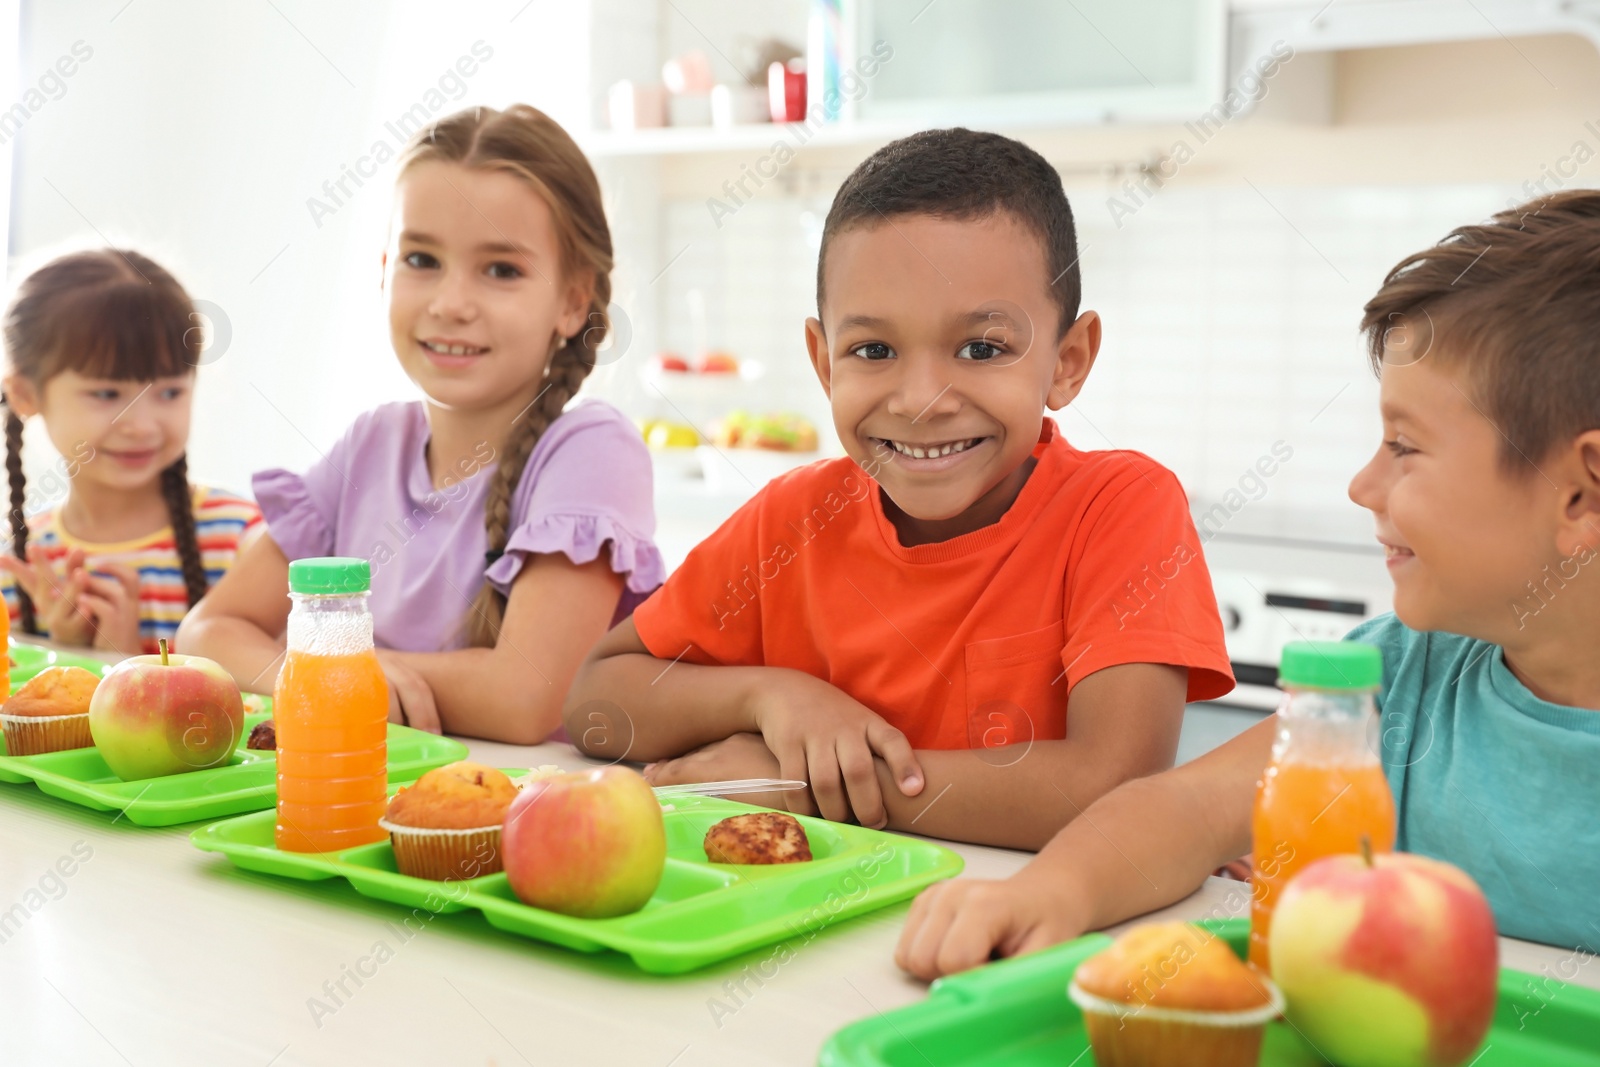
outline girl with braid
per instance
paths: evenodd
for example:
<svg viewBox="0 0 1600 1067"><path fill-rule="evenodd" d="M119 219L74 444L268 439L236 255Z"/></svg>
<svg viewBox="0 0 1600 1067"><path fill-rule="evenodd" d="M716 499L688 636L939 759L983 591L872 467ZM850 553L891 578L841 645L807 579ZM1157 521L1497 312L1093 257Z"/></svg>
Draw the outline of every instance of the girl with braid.
<svg viewBox="0 0 1600 1067"><path fill-rule="evenodd" d="M6 463L9 485L10 553L0 557L0 577L14 633L38 635L60 645L87 646L128 655L157 652L160 638L173 643L182 617L232 565L243 546L265 530L257 506L237 496L189 483L186 450L202 335L190 297L167 270L134 250L99 249L61 256L34 272L21 285L3 322L7 361L4 383ZM24 421L36 415L63 460L70 489L60 507L34 508L22 463Z"/></svg>
<svg viewBox="0 0 1600 1067"><path fill-rule="evenodd" d="M607 333L612 247L595 173L570 137L544 113L519 104L502 112L480 107L450 116L419 132L400 158L394 231L384 258L392 346L421 400L384 405L359 417L339 442L304 474L275 469L258 474L253 485L270 529L182 627L185 649L221 661L246 689L270 693L283 655L288 563L307 556L353 555L371 561L374 638L391 691L391 719L420 728L523 744L539 743L556 730L569 683L590 647L662 582L665 568L654 544L651 461L635 426L617 410L596 400L572 403Z"/></svg>

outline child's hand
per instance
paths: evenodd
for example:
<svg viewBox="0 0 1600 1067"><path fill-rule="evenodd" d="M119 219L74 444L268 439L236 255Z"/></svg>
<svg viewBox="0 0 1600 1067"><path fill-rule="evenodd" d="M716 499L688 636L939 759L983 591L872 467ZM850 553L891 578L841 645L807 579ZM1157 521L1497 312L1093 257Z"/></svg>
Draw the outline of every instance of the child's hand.
<svg viewBox="0 0 1600 1067"><path fill-rule="evenodd" d="M85 586L78 598L80 608L92 618L94 626L92 647L129 656L140 654L143 650L140 628L140 607L139 576L137 571L125 564L108 562L94 565L92 572L86 564L82 569L87 576Z"/></svg>
<svg viewBox="0 0 1600 1067"><path fill-rule="evenodd" d="M47 561L44 551L38 545L29 545L27 563L8 555L0 555L0 567L10 574L18 587L33 600L37 625L55 643L72 646L88 646L94 638L93 619L79 606L79 597L88 584L89 576L84 566L85 554L79 549L72 549L58 570Z"/></svg>
<svg viewBox="0 0 1600 1067"><path fill-rule="evenodd" d="M644 776L652 787L657 786L755 778L781 778L779 763L759 734L743 732L694 750L679 758L653 763L644 768ZM794 794L775 792L740 795L740 802L786 810L785 798Z"/></svg>
<svg viewBox="0 0 1600 1067"><path fill-rule="evenodd" d="M1027 878L1025 872L1004 881L959 879L933 885L916 898L895 951L895 963L914 976L927 980L982 965L996 956L1008 957L1036 951L1084 933L1078 902L1042 878Z"/></svg>
<svg viewBox="0 0 1600 1067"><path fill-rule="evenodd" d="M874 712L824 681L802 673L786 671L759 690L752 714L767 746L779 762L781 778L807 781L824 818L845 822L853 812L861 824L876 829L889 823L873 757L883 757L904 795L913 796L921 791L924 777L906 736ZM791 797L790 807L802 814L814 814L803 794Z"/></svg>
<svg viewBox="0 0 1600 1067"><path fill-rule="evenodd" d="M399 660L392 651L380 649L377 653L378 660L388 682L390 702L389 721L437 734L443 733L434 696L427 680L417 671Z"/></svg>

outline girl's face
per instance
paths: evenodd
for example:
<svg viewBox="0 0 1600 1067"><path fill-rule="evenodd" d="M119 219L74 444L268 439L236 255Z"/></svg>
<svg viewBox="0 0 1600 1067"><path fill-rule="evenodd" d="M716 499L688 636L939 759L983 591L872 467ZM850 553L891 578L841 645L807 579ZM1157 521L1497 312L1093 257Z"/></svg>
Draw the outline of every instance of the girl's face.
<svg viewBox="0 0 1600 1067"><path fill-rule="evenodd" d="M523 180L504 171L465 168L457 164L429 162L413 166L401 178L397 189L398 235L385 256L392 344L408 377L439 407L472 411L525 407L541 389L545 368L559 340L582 332L590 291L563 278L556 231L549 207Z"/></svg>
<svg viewBox="0 0 1600 1067"><path fill-rule="evenodd" d="M78 464L74 482L88 481L112 490L145 489L163 470L185 453L191 422L194 374L139 381L91 378L67 369L48 379L41 389L13 375L6 382L7 395L19 417L42 416L49 437L59 453Z"/></svg>

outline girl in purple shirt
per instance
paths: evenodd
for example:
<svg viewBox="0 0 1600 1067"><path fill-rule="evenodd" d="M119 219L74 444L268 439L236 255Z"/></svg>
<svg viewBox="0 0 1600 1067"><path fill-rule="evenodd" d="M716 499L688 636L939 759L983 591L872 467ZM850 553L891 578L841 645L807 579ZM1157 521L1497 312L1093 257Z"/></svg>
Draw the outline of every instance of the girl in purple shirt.
<svg viewBox="0 0 1600 1067"><path fill-rule="evenodd" d="M217 659L249 690L270 693L283 655L290 559L343 554L370 559L376 645L391 691L391 719L425 729L523 744L539 743L556 730L569 683L590 647L662 581L665 569L655 545L650 458L636 429L619 411L599 401L572 402L607 333L612 247L595 173L570 137L544 113L519 104L502 112L478 107L445 118L419 133L402 155L397 190L398 231L384 255L392 343L404 370L424 395L421 401L385 405L361 415L327 455L303 474L276 469L257 474L253 485L269 529L186 619L179 634L185 651Z"/></svg>

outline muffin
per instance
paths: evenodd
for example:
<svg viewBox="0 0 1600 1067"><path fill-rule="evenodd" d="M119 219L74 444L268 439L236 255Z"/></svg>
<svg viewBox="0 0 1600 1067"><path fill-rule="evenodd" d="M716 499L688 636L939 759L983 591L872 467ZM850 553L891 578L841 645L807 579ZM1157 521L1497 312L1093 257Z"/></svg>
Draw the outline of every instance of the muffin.
<svg viewBox="0 0 1600 1067"><path fill-rule="evenodd" d="M1240 1067L1257 1063L1266 1024L1282 1012L1282 996L1268 977L1241 960L1224 941L1198 926L1178 922L1138 925L1078 967L1067 993L1082 1011L1096 1062L1101 1067L1159 1067L1180 1062L1190 1067Z"/></svg>
<svg viewBox="0 0 1600 1067"><path fill-rule="evenodd" d="M503 772L471 761L461 761L431 770L392 797L380 825L389 832L398 870L403 874L439 881L464 880L502 871L499 849L502 822L519 790Z"/></svg>
<svg viewBox="0 0 1600 1067"><path fill-rule="evenodd" d="M77 667L54 666L46 668L18 689L0 708L0 726L4 729L7 755L33 755L62 750L92 746L88 712L90 700L101 679L93 672Z"/></svg>
<svg viewBox="0 0 1600 1067"><path fill-rule="evenodd" d="M808 862L814 859L802 825L792 815L766 811L729 817L713 825L706 834L703 845L708 860L717 863L756 865Z"/></svg>

